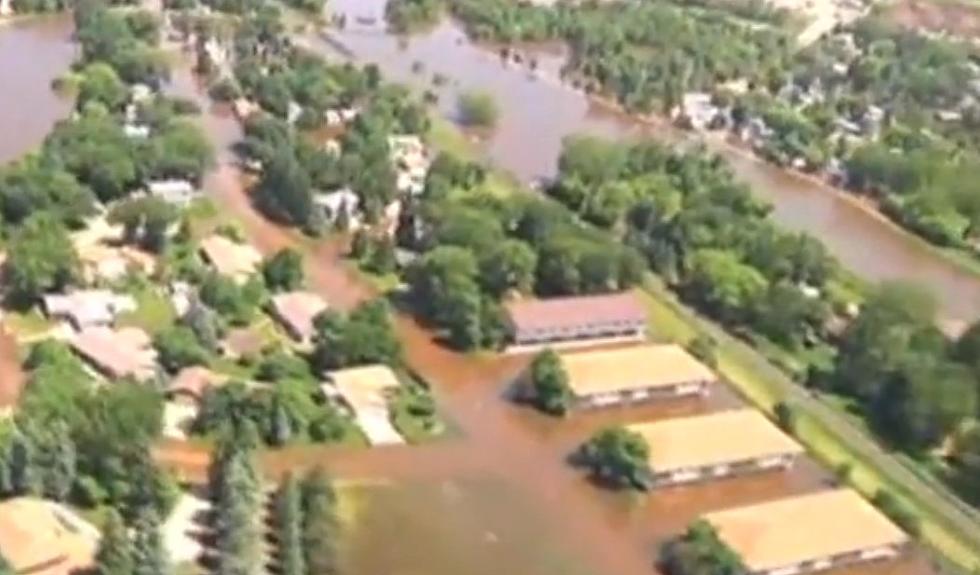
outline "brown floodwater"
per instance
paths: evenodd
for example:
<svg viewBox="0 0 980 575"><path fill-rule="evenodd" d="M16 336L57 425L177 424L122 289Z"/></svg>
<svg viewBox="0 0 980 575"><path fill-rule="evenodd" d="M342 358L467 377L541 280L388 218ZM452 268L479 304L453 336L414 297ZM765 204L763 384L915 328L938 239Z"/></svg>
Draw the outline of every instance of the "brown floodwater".
<svg viewBox="0 0 980 575"><path fill-rule="evenodd" d="M75 56L76 47L72 40L72 23L70 17L59 16L0 23L0 144L0 164L19 158L39 145L55 123L67 116L72 102L55 94L51 88L51 82L67 71Z"/></svg>
<svg viewBox="0 0 980 575"><path fill-rule="evenodd" d="M351 518L343 543L345 564L352 575L444 575L506 573L534 575L585 574L651 575L657 546L706 511L812 491L828 486L828 474L809 461L786 473L774 473L662 491L643 497L602 490L566 461L572 450L595 430L608 424L655 420L728 408L743 403L731 390L722 387L706 399L684 399L636 408L587 413L562 420L549 419L508 401L508 391L529 360L528 355L462 355L444 348L431 332L406 315L399 315L395 325L409 366L429 384L441 410L453 422L460 435L422 446L354 451L330 446L301 446L263 455L262 466L272 477L294 467L322 464L338 479L368 484L353 489ZM208 106L185 63L175 72L172 91L200 102L205 112L200 120L220 150L218 165L204 185L226 215L240 222L249 240L267 255L290 245L306 254L309 285L337 309L348 309L376 293L344 260L345 240L311 241L258 215L248 200L247 182L226 150L241 134L227 110ZM207 459L207 451L192 445L169 442L160 446L155 454L173 467L201 477ZM883 567L889 575L910 575L930 572L918 555Z"/></svg>
<svg viewBox="0 0 980 575"><path fill-rule="evenodd" d="M501 109L497 127L482 145L488 158L527 181L554 176L562 140L571 134L586 133L617 139L651 136L673 143L693 140L693 136L664 125L645 125L593 101L580 92L556 80L563 56L553 51L534 52L539 64L538 73L532 73L527 67L504 62L495 51L471 43L459 25L447 20L429 31L404 39L386 33L383 27L384 0L331 0L328 10L348 15L346 30L326 30L329 40L313 44L325 53L377 64L388 78L433 91L440 96L439 108L448 119L456 116L456 97L463 90L478 89L492 94ZM820 183L784 172L757 160L725 142L712 138L706 144L727 159L740 179L749 184L758 196L773 204L775 220L787 229L805 231L819 238L851 270L868 281L909 280L928 286L936 293L944 322L953 328L980 316L980 279L937 255L927 244L859 206L851 197ZM438 86L432 82L437 73L449 81ZM377 24L367 24L365 18L376 18Z"/></svg>

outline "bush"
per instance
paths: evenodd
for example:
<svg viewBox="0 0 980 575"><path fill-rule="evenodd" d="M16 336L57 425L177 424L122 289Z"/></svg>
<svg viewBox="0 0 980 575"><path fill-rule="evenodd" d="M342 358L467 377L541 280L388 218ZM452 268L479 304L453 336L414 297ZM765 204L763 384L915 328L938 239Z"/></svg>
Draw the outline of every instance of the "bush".
<svg viewBox="0 0 980 575"><path fill-rule="evenodd" d="M900 527L913 537L918 537L921 533L921 519L899 499L890 492L880 488L871 502Z"/></svg>
<svg viewBox="0 0 980 575"><path fill-rule="evenodd" d="M459 117L462 123L468 126L484 128L491 128L495 126L498 120L499 114L499 110L497 104L491 95L483 92L466 92L459 97L458 104L458 111Z"/></svg>

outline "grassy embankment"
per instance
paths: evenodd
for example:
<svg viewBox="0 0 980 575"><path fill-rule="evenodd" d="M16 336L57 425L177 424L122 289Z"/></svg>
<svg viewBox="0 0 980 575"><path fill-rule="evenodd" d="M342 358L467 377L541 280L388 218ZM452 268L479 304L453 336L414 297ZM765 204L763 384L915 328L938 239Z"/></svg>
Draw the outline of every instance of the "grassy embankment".
<svg viewBox="0 0 980 575"><path fill-rule="evenodd" d="M797 405L798 417L795 434L813 456L832 469L849 468L848 482L870 499L880 489L887 490L899 497L922 519L922 541L961 568L972 569L980 567L980 547L975 540L978 536L959 527L937 508L937 495L913 489L908 483L864 456L859 449L854 448L845 433L828 423L813 406ZM651 273L644 291L651 322L651 332L660 339L684 343L703 333L717 342L717 369L744 397L761 410L771 415L776 404L801 391L798 386L766 360L764 356L685 306ZM430 133L431 140L436 147L473 160L480 156L473 143L447 122L436 119ZM506 194L520 188L512 178L495 171L487 181L490 188Z"/></svg>

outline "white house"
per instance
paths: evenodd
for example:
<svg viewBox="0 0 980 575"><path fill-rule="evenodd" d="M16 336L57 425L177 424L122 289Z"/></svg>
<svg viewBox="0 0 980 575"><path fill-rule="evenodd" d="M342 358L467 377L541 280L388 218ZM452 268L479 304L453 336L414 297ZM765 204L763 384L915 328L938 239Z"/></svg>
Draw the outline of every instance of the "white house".
<svg viewBox="0 0 980 575"><path fill-rule="evenodd" d="M78 330L94 326L108 326L114 322L118 314L136 309L136 302L131 296L116 294L107 290L84 290L65 294L49 294L44 296L42 300L45 313L49 318L67 320Z"/></svg>
<svg viewBox="0 0 980 575"><path fill-rule="evenodd" d="M168 203L180 206L186 206L198 196L197 191L195 186L187 180L172 179L170 180L162 180L152 181L147 184L147 190L150 196L160 198Z"/></svg>
<svg viewBox="0 0 980 575"><path fill-rule="evenodd" d="M350 229L356 229L361 225L360 210L360 199L353 191L348 188L343 188L324 194L319 194L314 197L314 204L321 210L324 217L329 223L335 223L342 212L346 211Z"/></svg>

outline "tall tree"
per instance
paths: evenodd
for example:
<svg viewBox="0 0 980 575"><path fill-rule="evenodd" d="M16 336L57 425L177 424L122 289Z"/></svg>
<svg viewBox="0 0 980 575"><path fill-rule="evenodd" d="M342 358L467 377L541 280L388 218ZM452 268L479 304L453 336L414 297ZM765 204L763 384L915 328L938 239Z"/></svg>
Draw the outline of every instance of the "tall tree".
<svg viewBox="0 0 980 575"><path fill-rule="evenodd" d="M28 218L11 239L6 266L8 282L13 296L25 302L31 302L48 291L62 289L73 281L77 275L79 267L78 258L65 226L51 214L40 213Z"/></svg>
<svg viewBox="0 0 980 575"><path fill-rule="evenodd" d="M304 227L309 225L313 217L314 206L308 176L297 161L291 150L285 148L277 151L264 170L262 178L254 190L253 195L257 206L269 217L285 224Z"/></svg>
<svg viewBox="0 0 980 575"><path fill-rule="evenodd" d="M167 551L164 545L159 517L151 507L146 507L138 514L134 527L134 533L133 554L135 566L133 575L168 575L172 572Z"/></svg>
<svg viewBox="0 0 980 575"><path fill-rule="evenodd" d="M601 430L583 445L582 454L596 476L605 481L611 482L614 486L636 489L644 489L648 486L649 468L648 463L649 447L643 437L623 427L612 427Z"/></svg>
<svg viewBox="0 0 980 575"><path fill-rule="evenodd" d="M303 546L308 575L333 575L339 572L337 552L337 539L339 535L339 525L336 514L336 495L330 480L323 469L317 467L305 479L302 486L302 496L303 508L306 512L303 525Z"/></svg>
<svg viewBox="0 0 980 575"><path fill-rule="evenodd" d="M546 349L535 356L530 368L530 382L535 403L545 412L557 415L563 415L568 411L572 398L572 393L568 383L568 376L557 353L550 349Z"/></svg>
<svg viewBox="0 0 980 575"><path fill-rule="evenodd" d="M304 279L304 274L302 256L293 248L284 248L263 263L262 271L267 287L273 291L286 291L298 289L302 286Z"/></svg>
<svg viewBox="0 0 980 575"><path fill-rule="evenodd" d="M126 527L120 515L115 510L110 509L107 515L95 562L95 572L99 575L133 575L136 566L133 547L126 531Z"/></svg>
<svg viewBox="0 0 980 575"><path fill-rule="evenodd" d="M283 482L277 495L275 515L275 521L277 532L278 552L281 575L306 575L307 571L303 546L303 520L302 497L299 483L295 477L290 473Z"/></svg>

